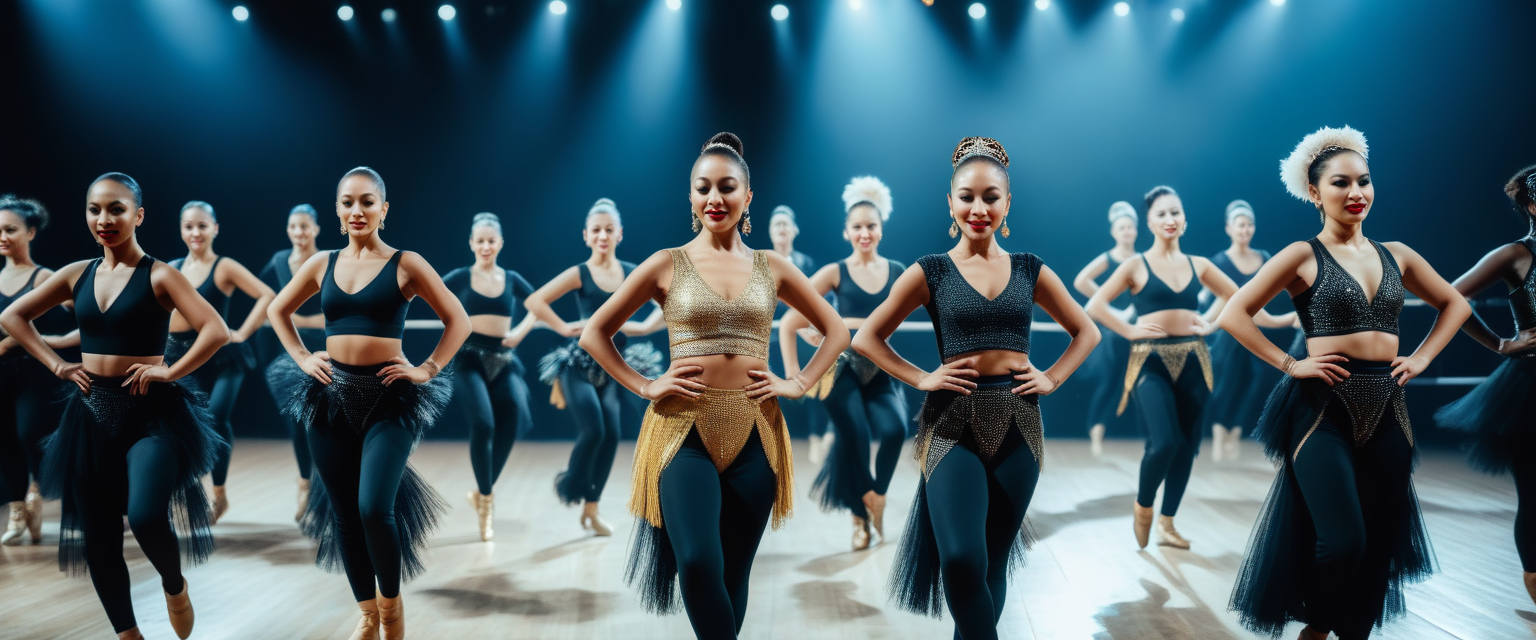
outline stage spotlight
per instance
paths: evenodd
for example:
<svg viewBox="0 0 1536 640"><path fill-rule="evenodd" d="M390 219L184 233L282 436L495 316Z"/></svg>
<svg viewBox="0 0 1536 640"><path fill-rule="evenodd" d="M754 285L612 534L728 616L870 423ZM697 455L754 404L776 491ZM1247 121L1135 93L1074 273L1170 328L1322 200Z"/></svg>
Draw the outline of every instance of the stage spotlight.
<svg viewBox="0 0 1536 640"><path fill-rule="evenodd" d="M680 9L682 6L681 0L666 0L666 6L670 9L675 11Z"/></svg>
<svg viewBox="0 0 1536 640"><path fill-rule="evenodd" d="M243 22L249 19L250 12L244 5L239 5L233 8L232 14L235 20Z"/></svg>
<svg viewBox="0 0 1536 640"><path fill-rule="evenodd" d="M970 5L968 9L968 14L974 19L978 20L984 18L986 14L986 6L978 2Z"/></svg>
<svg viewBox="0 0 1536 640"><path fill-rule="evenodd" d="M1182 22L1186 19L1186 14L1184 10L1180 8L1175 8L1171 10L1170 15L1171 19L1176 22Z"/></svg>
<svg viewBox="0 0 1536 640"><path fill-rule="evenodd" d="M554 14L558 15L562 15L566 13L568 9L566 3L560 0L554 0L549 5L549 11Z"/></svg>
<svg viewBox="0 0 1536 640"><path fill-rule="evenodd" d="M445 21L452 21L456 16L456 9L451 5L445 4L440 6L437 13L440 18Z"/></svg>
<svg viewBox="0 0 1536 640"><path fill-rule="evenodd" d="M1035 0L1034 5L1038 10L1042 11L1047 10L1050 6L1050 0Z"/></svg>
<svg viewBox="0 0 1536 640"><path fill-rule="evenodd" d="M338 17L343 21L350 21L354 16L354 9L348 5L342 5L337 12Z"/></svg>
<svg viewBox="0 0 1536 640"><path fill-rule="evenodd" d="M771 9L770 13L772 18L777 21L785 21L789 16L789 11L788 7L782 4L776 4Z"/></svg>
<svg viewBox="0 0 1536 640"><path fill-rule="evenodd" d="M397 17L397 11L391 8L386 8L381 11L381 19L387 23L393 22Z"/></svg>
<svg viewBox="0 0 1536 640"><path fill-rule="evenodd" d="M1127 16L1130 12L1130 5L1126 2L1121 1L1115 4L1113 8L1115 14L1122 17Z"/></svg>
<svg viewBox="0 0 1536 640"><path fill-rule="evenodd" d="M848 3L851 9L856 11L862 8L863 0L849 0Z"/></svg>
<svg viewBox="0 0 1536 640"><path fill-rule="evenodd" d="M1285 0L1269 0L1272 5L1277 7L1285 5Z"/></svg>

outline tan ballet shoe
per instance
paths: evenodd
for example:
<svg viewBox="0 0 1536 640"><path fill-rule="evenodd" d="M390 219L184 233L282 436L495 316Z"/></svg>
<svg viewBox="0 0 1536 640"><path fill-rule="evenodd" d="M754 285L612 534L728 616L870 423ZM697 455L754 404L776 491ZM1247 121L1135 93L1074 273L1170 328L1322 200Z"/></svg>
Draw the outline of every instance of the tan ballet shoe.
<svg viewBox="0 0 1536 640"><path fill-rule="evenodd" d="M493 525L494 515L494 501L493 494L481 494L473 489L467 492L467 497L472 507L476 511L478 519L480 536L482 541L491 541L494 535Z"/></svg>
<svg viewBox="0 0 1536 640"><path fill-rule="evenodd" d="M40 544L42 540L42 526L43 498L40 493L40 488L36 482L32 482L24 499L27 512L27 526L31 539L31 544Z"/></svg>
<svg viewBox="0 0 1536 640"><path fill-rule="evenodd" d="M1103 446L1106 430L1105 424L1095 424L1089 430L1090 452L1093 457L1101 457L1103 454Z"/></svg>
<svg viewBox="0 0 1536 640"><path fill-rule="evenodd" d="M167 609L171 626L179 638L184 640L190 636L194 625L194 610L190 599L188 582L184 578L181 592L176 595L166 594Z"/></svg>
<svg viewBox="0 0 1536 640"><path fill-rule="evenodd" d="M1158 544L1162 546L1167 546L1182 549L1189 549L1191 545L1189 541L1182 537L1175 528L1173 518L1168 516L1159 516L1157 526Z"/></svg>
<svg viewBox="0 0 1536 640"><path fill-rule="evenodd" d="M613 535L613 528L599 515L597 502L587 502L583 504L583 514L581 520L582 527L587 530L591 530L596 537L607 537Z"/></svg>
<svg viewBox="0 0 1536 640"><path fill-rule="evenodd" d="M1226 460L1232 461L1238 459L1240 452L1243 431L1243 427L1232 427L1229 430L1223 454Z"/></svg>
<svg viewBox="0 0 1536 640"><path fill-rule="evenodd" d="M384 640L403 640L405 636L405 625L402 600L401 595L391 598L386 598L376 592L376 597L380 626L382 630L382 636Z"/></svg>
<svg viewBox="0 0 1536 640"><path fill-rule="evenodd" d="M866 519L854 516L853 521L854 529L852 537L852 549L855 551L861 551L869 548L871 544L871 533L869 524Z"/></svg>
<svg viewBox="0 0 1536 640"><path fill-rule="evenodd" d="M863 501L869 518L869 522L882 541L884 540L883 527L883 514L886 504L886 496L878 494L871 490L866 493L863 497Z"/></svg>
<svg viewBox="0 0 1536 640"><path fill-rule="evenodd" d="M210 519L210 524L216 524L223 516L227 511L229 507L226 491L224 486L214 486L212 489L212 511Z"/></svg>
<svg viewBox="0 0 1536 640"><path fill-rule="evenodd" d="M380 616L376 599L358 602L361 612L361 616L357 626L349 640L378 640L380 635Z"/></svg>
<svg viewBox="0 0 1536 640"><path fill-rule="evenodd" d="M1318 632L1314 630L1308 625L1304 625L1298 637L1298 640L1328 640L1330 634L1327 632Z"/></svg>
<svg viewBox="0 0 1536 640"><path fill-rule="evenodd" d="M1536 573L1530 572L1524 572L1523 576L1523 580L1529 596L1530 596L1534 603L1536 603Z"/></svg>
<svg viewBox="0 0 1536 640"><path fill-rule="evenodd" d="M118 640L146 640L137 627L133 628L117 634Z"/></svg>
<svg viewBox="0 0 1536 640"><path fill-rule="evenodd" d="M9 514L6 529L0 536L0 544L7 546L18 546L23 544L23 537L27 529L27 520L28 516L24 501L14 501L9 503Z"/></svg>
<svg viewBox="0 0 1536 640"><path fill-rule="evenodd" d="M1143 507L1138 503L1134 503L1133 520L1133 529L1139 548L1145 549L1149 541L1151 528L1153 520L1153 511L1151 507Z"/></svg>
<svg viewBox="0 0 1536 640"><path fill-rule="evenodd" d="M1226 451L1226 444L1229 432L1223 425L1217 424L1212 424L1212 435L1211 458L1214 461L1219 461L1224 458Z"/></svg>
<svg viewBox="0 0 1536 640"><path fill-rule="evenodd" d="M297 509L294 518L296 522L301 520L307 510L310 490L310 480L302 477L298 479L297 494Z"/></svg>

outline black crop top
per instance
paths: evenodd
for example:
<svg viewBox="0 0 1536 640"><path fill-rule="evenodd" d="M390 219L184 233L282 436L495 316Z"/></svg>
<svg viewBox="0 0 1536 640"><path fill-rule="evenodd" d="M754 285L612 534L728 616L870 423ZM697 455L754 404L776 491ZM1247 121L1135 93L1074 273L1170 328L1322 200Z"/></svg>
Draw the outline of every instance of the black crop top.
<svg viewBox="0 0 1536 640"><path fill-rule="evenodd" d="M5 310L12 303L34 288L36 278L42 270L42 267L34 267L32 272L26 284L16 292L10 295L0 293L0 311ZM1 329L0 333L4 333Z"/></svg>
<svg viewBox="0 0 1536 640"><path fill-rule="evenodd" d="M445 286L459 298L468 316L483 315L493 315L514 318L519 299L524 299L535 291L529 282L515 271L504 270L504 286L501 294L495 297L487 297L474 290L472 286L473 274L470 267L459 267L442 278Z"/></svg>
<svg viewBox="0 0 1536 640"><path fill-rule="evenodd" d="M398 250L388 260L384 268L365 286L354 294L345 293L335 282L334 271L339 251L331 251L320 294L327 336L356 335L399 339L403 337L404 324L410 301L401 293L398 284L397 269L403 251Z"/></svg>
<svg viewBox="0 0 1536 640"><path fill-rule="evenodd" d="M1308 241L1312 245L1317 265L1317 274L1311 287L1293 299L1305 335L1309 338L1377 331L1398 335L1398 318L1403 307L1405 294L1398 266L1391 254L1377 242L1370 241L1380 257L1383 273L1374 300L1367 302L1362 286L1336 261L1317 238Z"/></svg>
<svg viewBox="0 0 1536 640"><path fill-rule="evenodd" d="M578 265L580 275L581 285L575 292L575 297L581 319L589 319L611 296L613 292L603 290L598 287L592 277L589 267L584 262ZM628 262L619 261L626 278L637 266Z"/></svg>
<svg viewBox="0 0 1536 640"><path fill-rule="evenodd" d="M839 261L839 282L834 291L836 303L839 315L846 318L868 318L879 305L887 298L895 280L899 278L906 266L898 261L888 259L888 276L884 287L876 293L869 293L853 281L845 261Z"/></svg>
<svg viewBox="0 0 1536 640"><path fill-rule="evenodd" d="M275 291L280 291L292 280L293 274L289 261L293 249L286 249L275 252L258 277ZM307 317L317 315L322 313L320 296L310 296L297 310L294 314Z"/></svg>
<svg viewBox="0 0 1536 640"><path fill-rule="evenodd" d="M99 308L95 293L95 276L102 259L98 258L90 262L74 285L74 310L80 336L82 353L136 357L163 356L172 312L161 305L154 293L150 277L154 259L146 254L141 259L122 291L106 310Z"/></svg>
<svg viewBox="0 0 1536 640"><path fill-rule="evenodd" d="M230 296L225 294L217 287L215 276L219 262L223 260L224 256L218 256L205 279L196 288L197 292L218 312L221 318L227 318ZM172 267L180 271L184 261L181 257L168 263Z"/></svg>
<svg viewBox="0 0 1536 640"><path fill-rule="evenodd" d="M1030 333L1034 301L1034 288L1043 263L1036 255L1015 252L1011 257L1012 271L1006 288L994 299L987 300L967 281L947 254L933 254L922 257L916 263L923 268L931 297L926 306L933 324L941 359L946 360L960 354L997 349L1029 353Z"/></svg>
<svg viewBox="0 0 1536 640"><path fill-rule="evenodd" d="M1536 326L1536 240L1525 238L1519 242L1532 253L1533 258L1531 267L1528 271L1521 286L1509 292L1509 301L1517 332L1523 332Z"/></svg>
<svg viewBox="0 0 1536 640"><path fill-rule="evenodd" d="M1192 272L1191 280L1181 290L1176 292L1152 270L1143 253L1142 258L1148 272L1148 280L1140 292L1131 296L1138 316L1164 310L1175 309L1197 310L1199 306L1197 280L1195 266L1191 258L1187 256Z"/></svg>

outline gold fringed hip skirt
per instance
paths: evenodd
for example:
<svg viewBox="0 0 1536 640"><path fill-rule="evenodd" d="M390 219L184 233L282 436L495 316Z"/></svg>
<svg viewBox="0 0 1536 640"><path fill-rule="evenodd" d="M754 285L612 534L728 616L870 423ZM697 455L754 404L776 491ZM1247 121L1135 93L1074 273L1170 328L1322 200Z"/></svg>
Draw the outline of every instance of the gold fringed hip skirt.
<svg viewBox="0 0 1536 640"><path fill-rule="evenodd" d="M660 476L692 431L697 432L719 473L728 468L749 440L752 432L756 428L770 466L776 476L776 495L772 511L772 527L777 530L791 516L793 505L793 466L790 439L776 398L759 403L749 398L744 390L707 388L699 398L671 396L652 402L646 411L637 443L633 468L632 492L628 507L632 514L646 519L653 527L663 527L660 499Z"/></svg>
<svg viewBox="0 0 1536 640"><path fill-rule="evenodd" d="M1214 389L1214 381L1212 363L1207 344L1202 336L1180 336L1172 337L1133 341L1124 381L1124 390L1116 414L1118 416L1124 413L1134 386L1149 356L1155 353L1160 358L1173 380L1178 381L1187 362L1189 354L1194 353L1200 365L1208 391Z"/></svg>

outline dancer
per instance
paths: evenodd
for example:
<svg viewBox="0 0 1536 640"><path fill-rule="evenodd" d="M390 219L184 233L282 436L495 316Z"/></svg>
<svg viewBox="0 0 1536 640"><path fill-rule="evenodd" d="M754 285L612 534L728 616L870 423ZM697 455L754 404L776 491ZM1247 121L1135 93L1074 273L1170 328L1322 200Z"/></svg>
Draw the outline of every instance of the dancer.
<svg viewBox="0 0 1536 640"><path fill-rule="evenodd" d="M177 382L213 356L230 335L218 313L176 269L158 263L138 246L135 232L144 219L142 192L134 179L116 172L98 176L87 192L86 221L102 249L103 257L66 266L0 312L0 326L58 378L75 384L63 406L58 431L48 440L41 486L44 496L63 498L59 557L61 570L87 570L112 626L121 640L141 639L132 605L129 574L122 553L124 513L136 541L160 577L172 629L184 640L193 631L194 615L177 548L183 542L188 562L199 563L212 553L209 506L200 481L227 445L216 432L203 395ZM46 311L72 300L81 342L82 363L66 362L48 345L32 322ZM162 363L172 312L179 313L199 334L184 356L171 366Z"/></svg>
<svg viewBox="0 0 1536 640"><path fill-rule="evenodd" d="M235 403L247 372L256 369L255 356L246 342L263 324L268 306L275 297L275 292L237 261L214 253L213 244L220 230L212 204L200 201L189 201L181 209L181 236L189 251L188 257L172 260L169 264L191 280L197 279L196 291L227 321L230 293L237 289L256 300L253 307L239 328L231 331L230 342L193 373L190 380L209 396L209 406L220 434L230 446L222 450L211 472L213 510L210 523L215 525L229 507L225 485L229 467L234 435L231 420ZM197 334L180 314L172 313L165 353L166 364L173 364L182 357L196 340Z"/></svg>
<svg viewBox="0 0 1536 640"><path fill-rule="evenodd" d="M305 428L294 420L287 411L280 411L288 399L281 394L282 382L270 379L274 372L280 375L288 366L278 364L289 359L269 322L258 335L259 365L268 381L268 390L288 427L299 472L295 521L301 519L307 508L312 465ZM276 292L283 289L307 260L318 252L316 240L319 231L317 211L308 203L291 208L286 221L286 232L292 246L273 254L258 277ZM305 348L312 352L324 351L326 342L325 323L319 298L312 297L303 303L291 317Z"/></svg>
<svg viewBox="0 0 1536 640"><path fill-rule="evenodd" d="M1088 429L1091 455L1101 457L1107 425L1114 416L1114 401L1123 388L1123 374L1129 361L1130 343L1118 334L1100 327L1102 342L1089 356L1082 375L1095 386L1087 409ZM1073 288L1090 299L1105 280L1123 263L1136 257L1135 243L1138 236L1139 215L1130 203L1118 200L1109 207L1110 236L1115 240L1115 247L1094 258L1074 277ZM1113 311L1127 322L1135 322L1135 310L1128 291L1121 294L1110 303Z"/></svg>
<svg viewBox="0 0 1536 640"><path fill-rule="evenodd" d="M827 375L813 386L812 395L825 401L837 434L812 489L825 509L851 511L854 529L851 545L855 551L870 547L873 532L883 538L883 514L887 491L906 436L907 409L894 379L862 355L850 350L844 352ZM844 189L845 226L842 237L854 247L850 257L817 271L810 282L820 296L834 291L838 313L851 331L860 328L869 314L885 299L907 265L879 256L878 247L891 212L892 200L889 188L876 177L855 177ZM779 342L787 377L793 378L800 373L796 332L808 326L804 316L791 310L781 321ZM870 440L878 439L879 447L871 474Z"/></svg>
<svg viewBox="0 0 1536 640"><path fill-rule="evenodd" d="M400 640L406 632L399 584L424 570L420 555L444 505L437 494L407 462L416 443L441 414L451 394L451 383L438 375L472 329L461 304L421 255L387 246L381 237L389 210L384 180L371 168L357 167L347 172L338 184L336 211L348 240L347 248L316 255L306 261L268 309L268 318L290 357L289 366L273 375L289 400L282 404L305 429L319 482L313 482L302 529L320 544L316 563L328 570L343 569L362 613L353 640L387 639ZM430 357L412 367L400 350L409 301L420 296L443 321L444 331ZM291 318L306 300L318 293L326 325L326 351L310 352L304 345Z"/></svg>
<svg viewBox="0 0 1536 640"><path fill-rule="evenodd" d="M769 232L774 251L786 258L798 269L805 273L814 272L816 268L815 261L808 255L794 248L794 242L800 231L796 221L795 212L788 206L781 205L774 208L770 217Z"/></svg>
<svg viewBox="0 0 1536 640"><path fill-rule="evenodd" d="M805 274L813 274L816 269L816 263L810 256L794 248L794 242L800 232L794 211L788 206L780 205L774 208L770 216L769 233L775 252L788 259ZM819 401L810 394L791 403L803 408L802 414L807 428L808 449L807 456L812 463L819 465L824 462L836 435L830 430L825 410ZM779 303L776 308L775 319L781 319L788 310L787 304ZM778 342L778 334L773 334L773 342ZM770 368L775 364L770 359Z"/></svg>
<svg viewBox="0 0 1536 640"><path fill-rule="evenodd" d="M0 543L9 546L22 545L26 536L33 545L41 543L43 501L37 480L42 477L43 441L59 424L49 405L63 383L54 377L14 339L0 331L0 402L0 498L9 503L9 518ZM5 256L5 267L0 272L0 312L55 273L34 263L29 245L49 221L49 214L42 204L34 200L3 196L0 200L0 255ZM46 312L39 320L46 332L65 328L68 302ZM51 348L58 349L79 346L78 332L70 332L63 335L45 335L44 340Z"/></svg>
<svg viewBox="0 0 1536 640"><path fill-rule="evenodd" d="M470 461L477 488L468 492L468 500L477 514L481 539L489 542L493 536L494 505L493 488L506 463L518 434L531 425L528 385L524 379L525 368L513 351L535 325L534 315L528 314L514 328L513 320L519 301L534 293L532 286L517 272L500 268L496 263L504 243L499 217L492 213L478 213L472 219L469 245L476 258L472 265L455 269L444 278L444 283L460 301L468 314L472 330L461 349L459 363L453 374L456 401L464 405L470 415Z"/></svg>
<svg viewBox="0 0 1536 640"><path fill-rule="evenodd" d="M1469 299L1499 281L1507 285L1516 334L1511 339L1500 338L1473 309L1472 319L1461 327L1465 333L1489 349L1508 357L1491 375L1462 398L1440 409L1435 417L1440 427L1468 432L1473 436L1467 462L1478 470L1493 474L1512 473L1516 489L1515 544L1524 573L1522 579L1530 597L1536 602L1536 469L1530 461L1536 460L1536 436L1529 427L1532 415L1536 415L1536 403L1531 400L1536 390L1536 267L1536 203L1531 195L1536 189L1536 165L1521 170L1505 185L1505 193L1531 229L1524 238L1493 250L1452 284L1461 295Z"/></svg>
<svg viewBox="0 0 1536 640"><path fill-rule="evenodd" d="M1132 343L1117 415L1134 399L1147 437L1133 512L1133 530L1139 547L1146 548L1153 523L1153 504L1160 486L1164 486L1161 516L1158 520L1158 544L1186 550L1191 544L1178 533L1173 522L1187 485L1201 436L1199 427L1204 405L1213 384L1212 367L1204 337L1216 329L1211 321L1238 287L1206 258L1189 256L1180 251L1180 240L1188 226L1181 199L1171 187L1159 186L1146 193L1147 224L1154 237L1153 245L1134 260L1124 262L1108 277L1087 304L1087 312L1100 323ZM1109 309L1109 301L1129 290L1138 316L1133 325ZM1218 297L1205 318L1197 310L1200 284L1211 290ZM1262 319L1271 325L1280 323L1265 312ZM1198 371L1186 366L1192 358L1198 363Z"/></svg>
<svg viewBox="0 0 1536 640"><path fill-rule="evenodd" d="M1362 227L1375 197L1362 133L1346 128L1324 128L1306 137L1281 165L1281 177L1292 196L1311 202L1323 217L1323 231L1310 241L1293 243L1265 264L1219 317L1221 326L1259 358L1288 374L1270 395L1254 434L1283 466L1260 513L1230 603L1248 629L1278 637L1289 620L1303 621L1302 640L1324 640L1331 631L1342 640L1367 638L1372 627L1404 612L1403 585L1430 574L1434 562L1410 478L1415 454L1402 385L1422 373L1471 313L1468 303L1418 254L1401 243L1380 244L1365 238ZM1297 361L1264 337L1250 318L1282 290L1290 292L1307 337L1308 358ZM1440 312L1433 328L1411 356L1399 356L1398 320L1406 289Z"/></svg>
<svg viewBox="0 0 1536 640"><path fill-rule="evenodd" d="M1281 374L1248 351L1227 333L1219 331L1212 341L1211 356L1214 371L1219 372L1205 411L1204 423L1209 426L1212 436L1212 460L1237 459L1244 426L1253 427L1263 406L1251 400L1266 394L1279 381ZM1256 218L1251 206L1245 200L1235 200L1227 204L1225 230L1231 241L1229 248L1211 258L1211 262L1240 287L1246 284L1271 255L1268 251L1252 249L1250 245L1256 229ZM1288 345L1291 338L1290 323L1295 321L1295 313L1289 312L1274 317L1288 324L1284 329L1271 328L1263 333L1273 341L1279 339ZM1203 302L1212 296L1206 289L1199 294Z"/></svg>
<svg viewBox="0 0 1536 640"><path fill-rule="evenodd" d="M803 273L778 253L746 248L742 236L750 232L751 180L738 137L724 132L709 138L692 168L690 186L693 239L684 246L657 252L640 265L588 322L580 344L620 384L650 401L636 448L630 510L639 520L625 578L639 587L646 609L659 613L676 611L675 584L680 583L682 604L698 638L737 638L746 615L751 564L767 524L778 528L792 514L793 461L787 432L776 397L802 397L811 381L824 374L848 343L849 335L829 303L818 296ZM662 376L652 380L626 363L613 339L632 314L652 299L661 301L669 331L672 365ZM779 299L803 314L826 338L798 378L782 379L767 369L773 312Z"/></svg>
<svg viewBox="0 0 1536 640"><path fill-rule="evenodd" d="M593 314L605 303L630 275L636 265L616 259L615 252L623 237L622 220L614 201L602 197L587 211L582 237L592 253L585 262L569 268L524 299L530 314L563 336L574 338L540 359L540 380L553 387L551 403L560 408L570 408L578 433L567 469L556 476L555 493L564 504L582 504L581 527L597 536L612 536L612 527L600 515L598 504L610 473L620 437L621 391L610 376L575 341ZM650 378L661 374L661 354L647 341L638 341L624 348L624 358L635 368ZM623 327L624 336L643 336L656 332L664 326L660 309L655 309L643 323L626 322ZM566 323L549 305L570 291L574 293L580 320Z"/></svg>
<svg viewBox="0 0 1536 640"><path fill-rule="evenodd" d="M1009 253L998 245L997 235L1007 238L1011 198L1008 153L991 138L962 138L951 158L953 172L949 196L950 236L961 238L948 253L923 256L897 279L889 297L865 320L854 341L855 349L900 381L928 393L920 412L916 451L923 473L892 574L893 596L903 609L938 617L946 605L955 622L955 637L978 640L998 637L996 627L1004 606L1010 565L1023 558L1023 522L1039 478L1043 441L1039 397L1054 392L1081 364L1098 341L1098 331L1057 275L1032 253ZM887 340L918 306L925 306L931 318L942 365L930 373L896 354ZM1029 362L1031 315L1037 303L1072 336L1064 354L1047 370L1038 369Z"/></svg>

